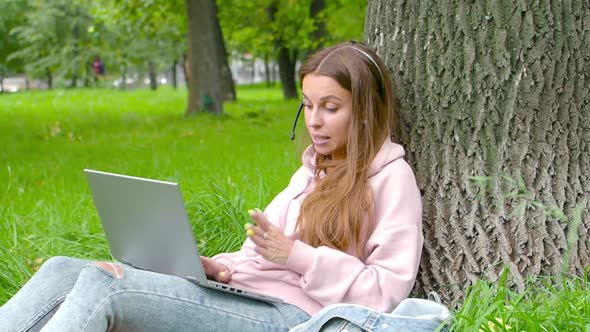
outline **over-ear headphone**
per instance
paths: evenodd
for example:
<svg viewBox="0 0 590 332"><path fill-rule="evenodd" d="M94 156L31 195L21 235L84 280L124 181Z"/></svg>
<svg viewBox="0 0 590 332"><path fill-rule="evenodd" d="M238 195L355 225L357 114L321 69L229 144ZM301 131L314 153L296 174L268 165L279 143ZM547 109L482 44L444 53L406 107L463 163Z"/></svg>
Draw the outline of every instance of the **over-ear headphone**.
<svg viewBox="0 0 590 332"><path fill-rule="evenodd" d="M378 84L378 92L382 100L385 92L384 85L385 83L383 74L380 68L375 60L368 53L363 50L351 45L344 47L351 48L360 53L369 59L374 66L375 66L379 73L380 77L380 81ZM304 105L305 104L301 103L295 117L291 131L290 135L290 139L294 141L295 133L297 122ZM351 43L356 44L353 40Z"/></svg>

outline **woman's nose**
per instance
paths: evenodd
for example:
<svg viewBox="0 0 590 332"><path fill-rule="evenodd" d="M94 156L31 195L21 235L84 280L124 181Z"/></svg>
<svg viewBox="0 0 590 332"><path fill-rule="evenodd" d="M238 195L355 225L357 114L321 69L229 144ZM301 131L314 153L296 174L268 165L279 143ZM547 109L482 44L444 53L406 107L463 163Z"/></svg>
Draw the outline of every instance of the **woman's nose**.
<svg viewBox="0 0 590 332"><path fill-rule="evenodd" d="M309 126L313 127L317 127L321 126L322 122L321 115L318 109L314 108L307 112L306 111L306 115L307 121Z"/></svg>

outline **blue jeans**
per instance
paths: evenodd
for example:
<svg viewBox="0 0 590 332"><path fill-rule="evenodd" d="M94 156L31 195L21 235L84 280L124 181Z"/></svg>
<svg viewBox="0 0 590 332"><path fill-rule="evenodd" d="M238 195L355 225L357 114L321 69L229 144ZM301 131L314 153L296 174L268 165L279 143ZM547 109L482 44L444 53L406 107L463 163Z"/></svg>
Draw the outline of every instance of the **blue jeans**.
<svg viewBox="0 0 590 332"><path fill-rule="evenodd" d="M398 307L391 313L382 313L359 305L347 304L335 304L325 307L311 319L293 328L289 332L390 332L394 331L413 332L447 331L444 322L450 317L450 313L446 307L433 301L411 298L402 301Z"/></svg>
<svg viewBox="0 0 590 332"><path fill-rule="evenodd" d="M117 264L116 274L94 265L89 261L65 257L55 257L48 260L23 288L0 309L0 331L42 331L46 332L67 331L260 331L286 331L310 318L306 313L292 305L266 303L216 291L197 286L181 278L135 269Z"/></svg>

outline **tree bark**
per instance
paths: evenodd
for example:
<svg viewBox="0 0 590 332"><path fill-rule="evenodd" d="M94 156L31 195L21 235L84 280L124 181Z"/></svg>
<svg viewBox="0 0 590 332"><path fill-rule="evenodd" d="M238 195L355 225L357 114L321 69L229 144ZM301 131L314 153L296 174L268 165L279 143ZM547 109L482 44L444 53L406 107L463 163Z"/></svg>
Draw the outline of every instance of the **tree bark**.
<svg viewBox="0 0 590 332"><path fill-rule="evenodd" d="M215 44L218 40L215 31L217 23L217 14L214 0L185 0L187 12L188 34L189 86L189 94L186 115L190 115L198 110L205 110L215 113L223 113L223 95L221 65L221 60L216 51L219 46Z"/></svg>
<svg viewBox="0 0 590 332"><path fill-rule="evenodd" d="M382 0L369 1L364 32L365 42L376 50L386 62L394 80L393 84L401 103L402 139L423 193L425 246L415 291L422 293L432 290L439 291L447 301L458 305L467 286L481 278L496 280L504 266L508 267L510 279L516 289L523 290L527 275L557 275L563 270L581 275L590 263L589 250L590 138L590 30L590 8L585 1L561 2L495 1L491 2ZM567 218L559 220L561 210Z"/></svg>

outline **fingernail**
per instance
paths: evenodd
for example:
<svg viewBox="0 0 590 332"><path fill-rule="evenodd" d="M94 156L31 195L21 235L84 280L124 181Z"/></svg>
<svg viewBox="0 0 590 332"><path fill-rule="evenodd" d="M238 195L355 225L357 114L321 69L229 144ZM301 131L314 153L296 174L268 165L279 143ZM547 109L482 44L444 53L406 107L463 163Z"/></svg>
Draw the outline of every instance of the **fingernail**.
<svg viewBox="0 0 590 332"><path fill-rule="evenodd" d="M260 213L263 213L263 211L258 208L255 208L256 211Z"/></svg>
<svg viewBox="0 0 590 332"><path fill-rule="evenodd" d="M220 278L224 278L225 277L225 273L223 270L222 272L218 272L220 273L218 274Z"/></svg>
<svg viewBox="0 0 590 332"><path fill-rule="evenodd" d="M250 229L249 228L246 232L247 235L250 236L254 236L255 233L254 230Z"/></svg>
<svg viewBox="0 0 590 332"><path fill-rule="evenodd" d="M244 229L247 230L253 226L251 223L245 223L244 225Z"/></svg>
<svg viewBox="0 0 590 332"><path fill-rule="evenodd" d="M250 215L251 215L255 213L257 211L250 209L248 211L249 216Z"/></svg>

